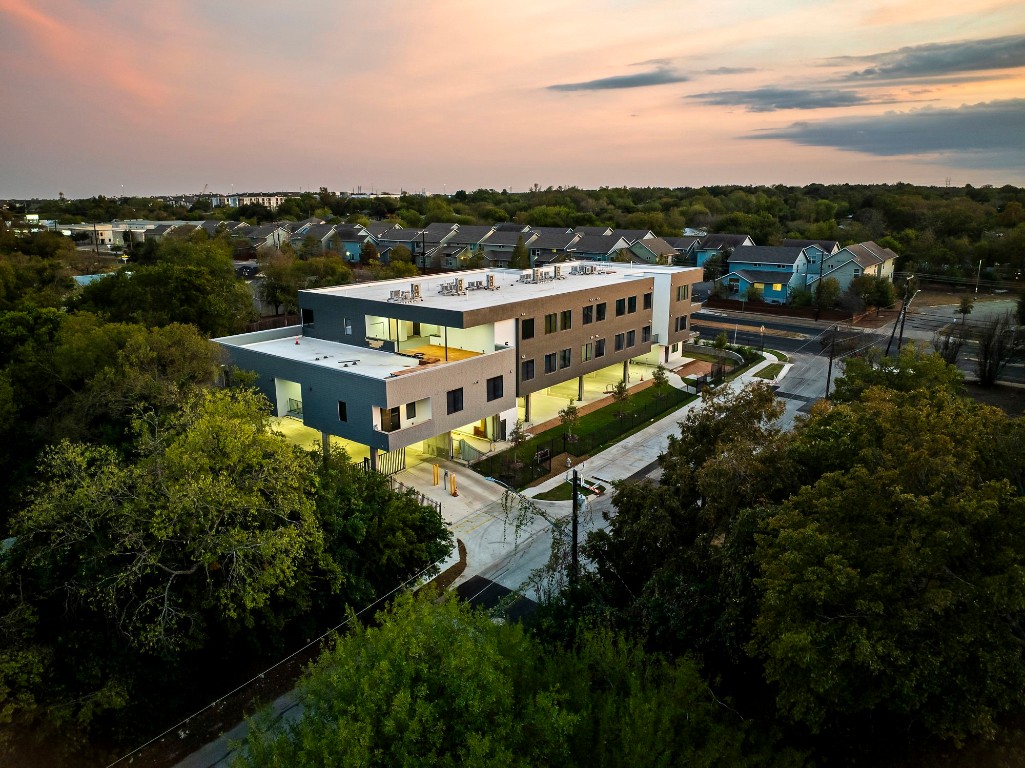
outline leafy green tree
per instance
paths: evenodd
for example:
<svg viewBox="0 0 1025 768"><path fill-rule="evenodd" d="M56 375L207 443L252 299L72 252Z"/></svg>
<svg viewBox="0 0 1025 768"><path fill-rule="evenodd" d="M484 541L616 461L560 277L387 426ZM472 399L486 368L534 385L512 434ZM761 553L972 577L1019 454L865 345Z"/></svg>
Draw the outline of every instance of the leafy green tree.
<svg viewBox="0 0 1025 768"><path fill-rule="evenodd" d="M760 606L750 650L764 662L767 678L776 686L779 711L816 731L853 734L892 729L920 728L932 736L959 742L971 735L993 736L999 717L1024 705L1025 666L1020 622L1025 613L1024 563L1025 511L1020 493L1006 482L1005 467L993 463L1012 426L1001 413L940 390L899 393L876 389L866 392L859 403L834 407L813 418L799 440L838 461L840 471L826 471L775 509L758 541Z"/></svg>
<svg viewBox="0 0 1025 768"><path fill-rule="evenodd" d="M360 262L364 265L369 265L380 260L379 253L374 242L368 239L368 240L362 243L360 251Z"/></svg>
<svg viewBox="0 0 1025 768"><path fill-rule="evenodd" d="M159 245L154 264L137 266L86 286L74 307L81 311L91 311L115 322L137 322L145 325L158 326L176 322L193 324L211 336L221 336L240 331L253 316L252 297L247 286L236 278L229 247L216 240L200 244L168 239Z"/></svg>
<svg viewBox="0 0 1025 768"><path fill-rule="evenodd" d="M617 407L617 417L621 419L625 416L626 409L630 394L627 384L624 380L620 380L614 386L612 390L612 397Z"/></svg>
<svg viewBox="0 0 1025 768"><path fill-rule="evenodd" d="M664 396L669 385L667 370L661 363L652 370L652 379L657 398L661 400Z"/></svg>
<svg viewBox="0 0 1025 768"><path fill-rule="evenodd" d="M971 313L974 307L975 300L973 296L966 296L961 298L958 310L958 313L962 315L962 324L966 323L967 316Z"/></svg>
<svg viewBox="0 0 1025 768"><path fill-rule="evenodd" d="M307 765L533 766L567 764L567 739L576 718L562 709L557 690L535 686L530 671L539 652L519 625L494 625L489 617L452 599L437 602L401 597L387 614L378 618L379 627L367 629L357 625L323 657L302 690L304 716L283 729L272 730L267 722L251 734L237 763L242 766Z"/></svg>
<svg viewBox="0 0 1025 768"><path fill-rule="evenodd" d="M109 619L133 646L145 649L192 647L202 643L209 611L243 623L273 595L293 584L304 557L324 545L307 488L314 486L312 461L267 429L266 406L245 390L220 390L202 396L166 424L145 416L137 422L140 462L128 464L111 449L64 442L47 452L44 474L48 479L14 525L20 544L33 552L30 561Z"/></svg>
<svg viewBox="0 0 1025 768"><path fill-rule="evenodd" d="M388 478L376 472L365 472L352 463L343 450L334 448L320 471L317 498L317 516L325 534L325 551L329 558L331 572L338 580L332 590L338 594L339 610L344 610L344 605L365 604L415 577L428 578L437 573L436 563L446 557L452 549L452 536L441 514L434 506L423 505L413 493L396 493L392 491Z"/></svg>
<svg viewBox="0 0 1025 768"><path fill-rule="evenodd" d="M515 269L528 269L531 265L528 251L521 235L519 236L512 252L510 260L510 268Z"/></svg>
<svg viewBox="0 0 1025 768"><path fill-rule="evenodd" d="M912 344L903 346L897 358L885 358L878 349L870 349L866 355L845 357L842 362L843 375L836 379L831 399L835 402L855 402L871 387L881 387L900 392L940 389L955 394L963 393L963 377L956 367L947 363L938 355L929 353Z"/></svg>
<svg viewBox="0 0 1025 768"><path fill-rule="evenodd" d="M823 310L830 309L836 306L841 294L840 285L836 278L826 277L819 281L815 290L815 305L818 310Z"/></svg>
<svg viewBox="0 0 1025 768"><path fill-rule="evenodd" d="M486 615L452 599L435 600L431 595L418 599L403 596L368 629L359 626L322 657L299 692L305 709L300 719L281 728L269 714L257 720L238 763L251 768L278 765L569 766L587 764L612 767L644 765L796 765L800 757L787 750L771 749L771 743L713 697L693 660L667 661L608 633L581 633L570 649L543 647L517 624L496 623Z"/></svg>
<svg viewBox="0 0 1025 768"><path fill-rule="evenodd" d="M573 433L579 423L579 412L572 399L571 399L566 407L560 410L558 414L561 424L569 441L574 441L576 438Z"/></svg>

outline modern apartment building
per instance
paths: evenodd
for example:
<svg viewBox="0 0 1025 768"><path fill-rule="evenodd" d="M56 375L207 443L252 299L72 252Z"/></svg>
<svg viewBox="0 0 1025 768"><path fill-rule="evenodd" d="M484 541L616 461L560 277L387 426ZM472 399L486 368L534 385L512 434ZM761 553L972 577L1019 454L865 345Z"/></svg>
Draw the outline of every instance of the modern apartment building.
<svg viewBox="0 0 1025 768"><path fill-rule="evenodd" d="M368 446L371 464L377 466L378 453L399 451L412 446L432 455L450 455L453 431L462 430L494 440L504 439L519 416L531 422L531 395L552 385L576 379L582 396L584 375L619 365L625 377L629 360L670 363L680 357L680 343L690 339L690 314L700 306L691 302L692 286L701 279L701 269L653 265L569 263L525 270L483 269L452 274L300 291L298 301L303 319L300 333L293 327L217 339L238 367L258 373L258 385L274 405L278 415L299 418L309 427Z"/></svg>

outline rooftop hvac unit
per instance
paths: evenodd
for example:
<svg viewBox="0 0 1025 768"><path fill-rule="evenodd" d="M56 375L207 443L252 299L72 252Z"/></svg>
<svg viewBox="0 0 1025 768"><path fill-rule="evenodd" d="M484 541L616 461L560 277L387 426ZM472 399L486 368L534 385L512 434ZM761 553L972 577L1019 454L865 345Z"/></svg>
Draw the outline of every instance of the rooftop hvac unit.
<svg viewBox="0 0 1025 768"><path fill-rule="evenodd" d="M464 282L463 278L457 278L455 282L456 292L460 294L464 292Z"/></svg>
<svg viewBox="0 0 1025 768"><path fill-rule="evenodd" d="M554 268L554 275L555 279L561 279L561 266L559 265L555 265Z"/></svg>
<svg viewBox="0 0 1025 768"><path fill-rule="evenodd" d="M411 283L411 296L413 300L421 300L421 288L420 284L416 283Z"/></svg>
<svg viewBox="0 0 1025 768"><path fill-rule="evenodd" d="M487 274L487 290L494 290L496 283L495 276L492 274Z"/></svg>
<svg viewBox="0 0 1025 768"><path fill-rule="evenodd" d="M540 271L537 267L532 270L532 282L539 282L540 276Z"/></svg>

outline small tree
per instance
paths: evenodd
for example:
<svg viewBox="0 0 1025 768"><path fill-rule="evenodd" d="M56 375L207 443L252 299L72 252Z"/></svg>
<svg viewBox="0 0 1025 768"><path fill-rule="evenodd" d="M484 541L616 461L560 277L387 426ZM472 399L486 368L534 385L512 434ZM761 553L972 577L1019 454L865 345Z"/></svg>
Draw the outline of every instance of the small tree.
<svg viewBox="0 0 1025 768"><path fill-rule="evenodd" d="M360 254L360 262L365 265L367 265L375 261L379 261L379 253L375 245L372 241L368 240L362 244Z"/></svg>
<svg viewBox="0 0 1025 768"><path fill-rule="evenodd" d="M525 443L530 439L530 435L524 427L524 423L521 419L517 419L511 432L509 433L508 438L513 446L513 465L518 468L523 465L520 459L520 450Z"/></svg>
<svg viewBox="0 0 1025 768"><path fill-rule="evenodd" d="M747 290L746 295L746 301L751 302L761 302L763 298L762 290L756 287L753 283Z"/></svg>
<svg viewBox="0 0 1025 768"><path fill-rule="evenodd" d="M1013 343L1013 316L1009 312L1002 315L997 315L980 324L973 334L978 345L977 356L977 372L980 385L988 387L995 384L1000 370L1011 354Z"/></svg>
<svg viewBox="0 0 1025 768"><path fill-rule="evenodd" d="M624 419L627 402L630 396L628 388L625 380L620 380L614 387L612 391L612 396L617 405L617 418Z"/></svg>
<svg viewBox="0 0 1025 768"><path fill-rule="evenodd" d="M716 349L722 350L726 349L729 343L729 339L727 334L725 331L721 331L716 337L713 343L713 347Z"/></svg>
<svg viewBox="0 0 1025 768"><path fill-rule="evenodd" d="M530 265L529 253L521 235L517 239L516 244L513 249L510 261L510 268L517 269L528 269Z"/></svg>
<svg viewBox="0 0 1025 768"><path fill-rule="evenodd" d="M579 413L577 408L574 404L574 400L571 399L566 407L558 412L559 417L566 434L566 439L571 442L576 440L574 432L579 422Z"/></svg>
<svg viewBox="0 0 1025 768"><path fill-rule="evenodd" d="M958 313L962 315L962 325L965 325L967 316L972 313L974 306L975 300L973 296L966 296L961 299Z"/></svg>
<svg viewBox="0 0 1025 768"><path fill-rule="evenodd" d="M656 397L660 400L664 397L666 389L668 385L668 379L667 372L664 366L660 364L652 371L652 379L656 394Z"/></svg>
<svg viewBox="0 0 1025 768"><path fill-rule="evenodd" d="M815 305L818 310L832 309L837 303L841 294L840 284L836 278L828 277L819 281L815 291Z"/></svg>

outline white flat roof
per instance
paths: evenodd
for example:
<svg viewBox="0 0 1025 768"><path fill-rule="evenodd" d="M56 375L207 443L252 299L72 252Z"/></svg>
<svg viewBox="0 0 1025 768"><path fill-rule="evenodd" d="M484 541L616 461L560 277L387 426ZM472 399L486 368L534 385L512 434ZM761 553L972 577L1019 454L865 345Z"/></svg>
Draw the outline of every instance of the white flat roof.
<svg viewBox="0 0 1025 768"><path fill-rule="evenodd" d="M264 353L280 358L322 366L334 370L343 370L349 374L385 379L398 370L419 367L418 360L398 354L299 335L297 344L295 335L276 339L249 343L234 343L224 340L229 345Z"/></svg>
<svg viewBox="0 0 1025 768"><path fill-rule="evenodd" d="M658 265L636 265L621 263L567 262L538 268L538 272L553 276L555 265L560 268L561 278L536 282L520 282L520 275L531 275L532 270L501 269L489 268L430 276L424 276L314 289L302 292L315 293L387 303L402 304L461 311L475 310L498 305L512 305L526 300L556 296L568 292L632 281L656 274L668 274L699 269ZM401 291L411 295L411 284L420 284L422 301L388 300L392 291ZM461 295L441 294L441 285L453 285L457 279L463 279L465 292ZM495 276L496 291L469 287L476 282L486 284L488 274ZM593 274L579 274L579 267L596 268ZM578 268L578 274L570 274L570 268Z"/></svg>

